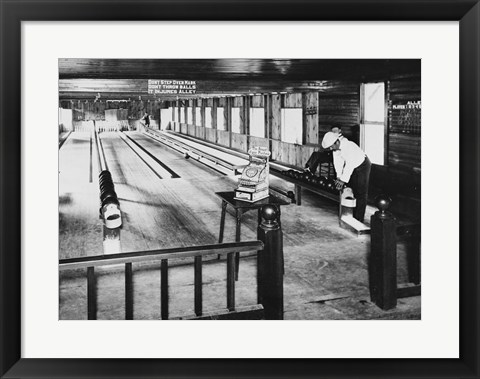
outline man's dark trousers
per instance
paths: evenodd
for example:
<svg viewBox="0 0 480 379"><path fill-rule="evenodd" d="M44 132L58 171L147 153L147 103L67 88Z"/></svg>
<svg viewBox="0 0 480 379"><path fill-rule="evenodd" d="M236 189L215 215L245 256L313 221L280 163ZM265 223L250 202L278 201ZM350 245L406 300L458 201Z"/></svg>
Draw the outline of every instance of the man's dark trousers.
<svg viewBox="0 0 480 379"><path fill-rule="evenodd" d="M368 194L369 179L371 168L371 162L366 155L364 162L354 170L350 179L349 184L353 190L356 201L356 207L353 212L353 217L363 223L364 219L367 202Z"/></svg>

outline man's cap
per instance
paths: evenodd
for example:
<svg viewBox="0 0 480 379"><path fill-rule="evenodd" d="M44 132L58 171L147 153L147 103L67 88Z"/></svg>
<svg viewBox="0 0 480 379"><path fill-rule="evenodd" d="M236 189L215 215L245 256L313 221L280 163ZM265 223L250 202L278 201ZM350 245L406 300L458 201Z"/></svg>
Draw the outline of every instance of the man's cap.
<svg viewBox="0 0 480 379"><path fill-rule="evenodd" d="M330 147L337 141L340 136L338 133L331 132L327 132L324 136L322 142L322 146L325 150L326 149Z"/></svg>

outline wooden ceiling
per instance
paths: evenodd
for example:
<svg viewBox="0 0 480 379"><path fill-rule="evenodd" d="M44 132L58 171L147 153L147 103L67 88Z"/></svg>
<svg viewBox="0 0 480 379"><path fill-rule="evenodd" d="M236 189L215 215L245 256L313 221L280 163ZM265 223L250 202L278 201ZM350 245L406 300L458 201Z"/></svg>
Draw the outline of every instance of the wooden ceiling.
<svg viewBox="0 0 480 379"><path fill-rule="evenodd" d="M205 97L262 93L283 92L322 91L328 89L333 81L356 82L367 80L382 80L393 75L420 73L420 60L401 60L367 59L356 60L340 59L59 59L59 92L60 100L90 99L99 98L108 99L155 98L167 100L179 97ZM147 85L149 79L164 80L187 80L196 82L197 88L195 95L149 95Z"/></svg>

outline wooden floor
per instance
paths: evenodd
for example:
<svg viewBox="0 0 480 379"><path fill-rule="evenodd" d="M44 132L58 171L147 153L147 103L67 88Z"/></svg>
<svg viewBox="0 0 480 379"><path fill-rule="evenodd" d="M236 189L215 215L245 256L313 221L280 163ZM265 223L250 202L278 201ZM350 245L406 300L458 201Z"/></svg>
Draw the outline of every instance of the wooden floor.
<svg viewBox="0 0 480 379"><path fill-rule="evenodd" d="M59 151L59 253L59 258L66 258L79 256L103 254L102 237L103 229L99 214L99 195L97 157L92 145L92 154L90 154L91 136L89 132L79 133L75 132L70 134Z"/></svg>
<svg viewBox="0 0 480 379"><path fill-rule="evenodd" d="M233 190L238 180L236 176L226 176L191 159L185 159L181 154L139 132L129 132L128 136L176 173L176 178L160 178L138 154L115 132L104 132L101 136L108 167L112 174L122 213L121 245L123 252L217 243L222 202L214 192ZM285 273L285 319L366 319L379 318L420 319L420 298L401 299L396 310L384 312L369 302L366 259L369 251L369 236L358 237L338 226L338 204L305 191L301 206L291 204L282 208L282 227L284 235ZM90 160L90 133L74 132L68 138L59 151L60 241L59 258L102 254L103 225L98 216L98 171L95 147ZM160 312L158 284L161 278L157 267L139 268L134 269L135 319L158 319ZM112 269L101 272L99 279L99 318L112 319L123 319L123 272ZM85 319L86 290L83 273L66 273L61 274L60 291L60 319ZM172 314L185 314L193 309L193 273L189 265L179 265L172 273L172 289L171 306ZM210 284L204 296L206 303L205 309L223 307L225 299L225 262L212 260L206 267L205 281ZM255 300L255 283L256 261L251 257L244 257L240 266L240 279L237 285L237 305L247 305ZM252 212L244 215L241 240L256 240L257 214ZM232 209L227 209L224 242L234 241L235 231ZM400 248L398 269L399 283L406 278L404 257ZM272 178L279 186L288 187L280 178ZM93 174L90 183L90 170Z"/></svg>

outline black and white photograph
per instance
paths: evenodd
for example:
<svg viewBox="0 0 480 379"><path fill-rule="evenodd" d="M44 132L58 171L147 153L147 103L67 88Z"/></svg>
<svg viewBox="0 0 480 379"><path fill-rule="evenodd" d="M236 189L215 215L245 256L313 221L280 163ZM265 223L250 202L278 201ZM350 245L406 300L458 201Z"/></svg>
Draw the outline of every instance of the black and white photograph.
<svg viewBox="0 0 480 379"><path fill-rule="evenodd" d="M58 185L59 247L58 320L422 320L421 251L422 113L422 59L337 59L239 58L165 59L59 58L58 63Z"/></svg>
<svg viewBox="0 0 480 379"><path fill-rule="evenodd" d="M0 91L1 211L0 256L0 378L217 378L234 379L300 378L471 378L479 376L479 276L478 205L480 161L479 96L480 0L404 0L225 1L198 0L164 1L65 0L61 2L0 0Z"/></svg>

